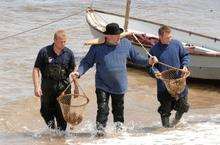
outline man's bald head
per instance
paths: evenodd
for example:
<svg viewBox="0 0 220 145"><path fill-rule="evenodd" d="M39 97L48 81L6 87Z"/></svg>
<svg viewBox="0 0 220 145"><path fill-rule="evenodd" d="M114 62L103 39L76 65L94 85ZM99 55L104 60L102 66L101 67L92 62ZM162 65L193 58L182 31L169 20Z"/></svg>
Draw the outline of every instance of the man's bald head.
<svg viewBox="0 0 220 145"><path fill-rule="evenodd" d="M57 30L54 35L54 41L58 39L67 39L67 36L65 30L61 29L59 30Z"/></svg>
<svg viewBox="0 0 220 145"><path fill-rule="evenodd" d="M67 35L65 31L61 29L61 30L56 31L54 35L54 43L56 48L57 46L57 49L61 49L60 50L64 48L67 41Z"/></svg>

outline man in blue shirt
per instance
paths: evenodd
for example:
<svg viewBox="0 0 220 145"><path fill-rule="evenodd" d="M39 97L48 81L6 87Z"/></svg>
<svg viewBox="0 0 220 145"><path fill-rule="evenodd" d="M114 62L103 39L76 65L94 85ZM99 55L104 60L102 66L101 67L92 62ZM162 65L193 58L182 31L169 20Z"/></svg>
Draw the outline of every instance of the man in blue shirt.
<svg viewBox="0 0 220 145"><path fill-rule="evenodd" d="M159 30L158 32L159 36L159 42L153 46L150 50L150 54L155 56L149 59L149 64L152 65L156 62L155 59L159 61L174 67L183 69L184 71L188 71L187 67L188 68L190 61L188 50L183 47L182 43L176 40L173 40L171 34L171 29L167 26L162 26ZM165 85L162 80L158 79L157 80L157 96L158 100L161 104L158 110L161 116L162 125L165 127L170 127L178 123L182 116L184 112L187 112L189 108L189 105L187 101L188 89L187 85L184 90L178 97L179 99L177 100L173 97L171 95L166 88ZM160 72L170 69L164 65L156 64L154 66L149 69L149 73L154 77L157 76L159 79L160 73ZM169 119L171 112L173 109L177 111L174 119L172 124L170 124Z"/></svg>
<svg viewBox="0 0 220 145"><path fill-rule="evenodd" d="M54 43L43 48L39 52L37 58L35 62L32 76L33 78L35 96L40 97L41 101L41 107L40 112L46 123L50 128L55 129L55 118L57 122L57 128L62 131L66 130L67 124L63 117L61 109L59 104L56 98L59 96L62 91L66 88L69 83L69 74L74 70L75 66L75 61L73 53L69 48L65 47L66 42L67 38L66 34L64 30L58 30L54 35ZM40 72L41 74L41 85L40 82ZM70 89L66 91L70 94Z"/></svg>
<svg viewBox="0 0 220 145"><path fill-rule="evenodd" d="M127 89L127 71L126 64L128 59L136 63L141 64L146 66L147 62L146 58L142 57L139 52L138 53L129 40L125 39L125 38L120 40L120 35L123 31L123 29L119 27L119 25L115 23L111 23L106 26L106 31L104 32L105 36L105 43L101 44L93 45L91 46L89 51L86 55L81 61L77 71L72 74L73 76L77 77L81 76L90 68L96 63L96 73L95 78L97 101L97 105L98 107L96 119L97 129L98 130L97 135L104 135L104 129L106 126L107 121L109 112L109 105L108 107L109 98L111 95L112 103L112 110L114 121L116 124L116 130L121 130L122 125L124 122L124 95Z"/></svg>

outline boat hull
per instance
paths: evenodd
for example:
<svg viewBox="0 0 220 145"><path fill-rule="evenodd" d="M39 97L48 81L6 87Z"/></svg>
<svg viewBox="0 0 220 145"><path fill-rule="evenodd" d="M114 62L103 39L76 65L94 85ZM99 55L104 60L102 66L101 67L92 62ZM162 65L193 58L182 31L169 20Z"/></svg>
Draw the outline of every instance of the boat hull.
<svg viewBox="0 0 220 145"><path fill-rule="evenodd" d="M220 80L220 56L213 56L195 55L191 55L191 63L189 67L191 73L190 77L192 78L207 79ZM104 22L102 21L100 25L99 23L99 26L94 26L94 24L90 21L92 20L90 16L87 15L87 21L90 27L91 33L94 37L94 38L101 37L103 36L102 32L103 26L105 26ZM118 17L115 17L114 21L112 20L113 18L113 16L109 16L109 18L105 13L102 17L102 20L104 16L105 16L104 20L111 22L118 22L121 27L124 21ZM136 49L145 57L148 57L144 49L139 45L134 44ZM153 30L149 30L151 31L147 33L150 33L154 31L154 33L158 30L154 29ZM216 48L216 43L214 43L213 44ZM138 65L136 65L139 67L142 67ZM95 19L98 21L98 18ZM148 50L150 49L148 48L147 48ZM135 65L137 64L132 64Z"/></svg>

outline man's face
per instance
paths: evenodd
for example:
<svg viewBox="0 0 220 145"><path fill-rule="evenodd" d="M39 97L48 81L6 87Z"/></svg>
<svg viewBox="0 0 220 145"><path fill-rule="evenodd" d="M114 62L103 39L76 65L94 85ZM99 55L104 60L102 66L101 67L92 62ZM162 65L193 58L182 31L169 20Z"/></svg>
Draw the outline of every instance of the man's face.
<svg viewBox="0 0 220 145"><path fill-rule="evenodd" d="M159 38L162 44L169 44L172 38L172 36L171 32L165 32L165 33L159 36Z"/></svg>
<svg viewBox="0 0 220 145"><path fill-rule="evenodd" d="M67 40L66 36L59 36L55 38L54 42L56 47L61 50L65 47Z"/></svg>
<svg viewBox="0 0 220 145"><path fill-rule="evenodd" d="M120 39L120 35L119 34L117 35L106 35L106 40L111 43L116 44L118 43Z"/></svg>

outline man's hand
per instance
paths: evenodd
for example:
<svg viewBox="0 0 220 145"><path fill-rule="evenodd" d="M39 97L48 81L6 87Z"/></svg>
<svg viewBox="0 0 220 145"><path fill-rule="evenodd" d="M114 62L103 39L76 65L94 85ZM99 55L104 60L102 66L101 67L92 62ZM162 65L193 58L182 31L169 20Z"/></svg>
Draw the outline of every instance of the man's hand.
<svg viewBox="0 0 220 145"><path fill-rule="evenodd" d="M187 67L185 66L181 69L185 72L188 72L189 71Z"/></svg>
<svg viewBox="0 0 220 145"><path fill-rule="evenodd" d="M78 86L75 86L74 93L74 98L80 97L79 96L79 91Z"/></svg>
<svg viewBox="0 0 220 145"><path fill-rule="evenodd" d="M35 88L34 93L35 91L35 96L37 97L41 97L42 95L42 91L40 87L36 87L38 88Z"/></svg>
<svg viewBox="0 0 220 145"><path fill-rule="evenodd" d="M42 96L42 92L39 81L40 79L40 69L36 67L34 67L32 74L33 81L34 85L34 92L36 97L41 97Z"/></svg>
<svg viewBox="0 0 220 145"><path fill-rule="evenodd" d="M187 67L185 66L182 68L183 72L186 72L184 73L183 74L182 72L181 77L185 77L188 73L189 71Z"/></svg>
<svg viewBox="0 0 220 145"><path fill-rule="evenodd" d="M161 78L161 73L159 72L157 72L154 74L156 78Z"/></svg>
<svg viewBox="0 0 220 145"><path fill-rule="evenodd" d="M79 77L79 73L76 71L72 71L74 72L70 73L70 77L73 79L75 79Z"/></svg>
<svg viewBox="0 0 220 145"><path fill-rule="evenodd" d="M153 64L158 63L158 60L156 56L153 56L149 58L149 62L147 62L151 65L155 65Z"/></svg>

